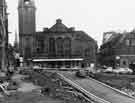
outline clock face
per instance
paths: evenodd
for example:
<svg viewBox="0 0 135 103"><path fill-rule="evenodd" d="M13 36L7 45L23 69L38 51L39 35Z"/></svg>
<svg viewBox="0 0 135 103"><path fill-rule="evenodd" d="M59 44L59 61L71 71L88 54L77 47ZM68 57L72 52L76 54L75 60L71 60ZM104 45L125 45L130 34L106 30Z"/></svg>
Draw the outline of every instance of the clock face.
<svg viewBox="0 0 135 103"><path fill-rule="evenodd" d="M26 5L30 4L28 3L30 2L25 2Z"/></svg>
<svg viewBox="0 0 135 103"><path fill-rule="evenodd" d="M24 0L24 2L27 6L30 2L30 0Z"/></svg>

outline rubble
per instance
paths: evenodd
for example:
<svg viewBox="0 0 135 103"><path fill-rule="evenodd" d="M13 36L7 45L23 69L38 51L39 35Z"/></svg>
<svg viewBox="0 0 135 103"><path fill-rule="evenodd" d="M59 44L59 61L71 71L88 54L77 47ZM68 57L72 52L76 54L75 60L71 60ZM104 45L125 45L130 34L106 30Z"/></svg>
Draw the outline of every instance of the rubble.
<svg viewBox="0 0 135 103"><path fill-rule="evenodd" d="M74 87L72 86L68 83L62 79L60 78L58 74L54 72L49 72L48 71L39 73L35 72L31 73L33 75L29 75L31 76L27 79L31 79L29 80L33 81L34 84L42 86L41 93L45 95L48 95L54 98L58 98L65 101L65 103L92 103L92 101L90 101L87 97Z"/></svg>
<svg viewBox="0 0 135 103"><path fill-rule="evenodd" d="M30 92L36 89L40 89L40 87L38 86L33 85L33 83L24 83L26 82L20 84L18 89L17 90L17 91L22 92Z"/></svg>
<svg viewBox="0 0 135 103"><path fill-rule="evenodd" d="M38 93L44 96L48 96L52 98L57 99L61 101L64 101L64 103L92 103L92 100L85 95L77 89L64 80L55 72L46 71L38 72L32 71L26 74L28 75L26 76L18 74L14 74L7 82L8 83L3 84L1 88L2 88L3 93L7 96L9 96L15 98L15 97L18 98L18 96L15 96L19 93L29 93L34 91L38 91Z"/></svg>

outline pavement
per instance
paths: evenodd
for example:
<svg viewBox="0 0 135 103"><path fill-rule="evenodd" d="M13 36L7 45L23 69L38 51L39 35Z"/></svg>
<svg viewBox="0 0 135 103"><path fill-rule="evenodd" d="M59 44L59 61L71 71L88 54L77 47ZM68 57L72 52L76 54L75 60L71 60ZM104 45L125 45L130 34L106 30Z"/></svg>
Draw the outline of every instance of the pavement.
<svg viewBox="0 0 135 103"><path fill-rule="evenodd" d="M100 98L105 100L111 103L135 103L135 99L131 97L125 95L119 92L115 91L115 90L108 87L104 85L103 84L96 81L92 79L85 78L81 79L76 77L75 74L68 72L61 72L61 74L72 81L72 82L76 83L76 84L84 89L89 92Z"/></svg>

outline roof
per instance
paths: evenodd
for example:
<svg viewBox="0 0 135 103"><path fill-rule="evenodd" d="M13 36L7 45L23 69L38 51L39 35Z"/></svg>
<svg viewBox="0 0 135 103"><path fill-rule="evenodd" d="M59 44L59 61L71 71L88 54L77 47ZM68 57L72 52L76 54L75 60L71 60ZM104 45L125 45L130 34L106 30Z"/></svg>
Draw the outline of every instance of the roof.
<svg viewBox="0 0 135 103"><path fill-rule="evenodd" d="M91 41L95 43L96 44L98 43L89 35L83 31L78 31L74 30L74 28L73 27L69 28L63 24L61 19L57 19L56 21L56 25L55 23L51 28L44 28L44 31L42 32L37 32L35 33L36 35L37 36L46 34L46 36L51 34L49 33L55 32L53 33L58 33L58 34L62 32L63 33L69 33L67 34L75 36L75 38L81 41Z"/></svg>
<svg viewBox="0 0 135 103"><path fill-rule="evenodd" d="M63 24L61 19L57 19L56 22L56 24L52 26L49 30L49 31L56 32L67 32L68 31L68 27L67 27Z"/></svg>
<svg viewBox="0 0 135 103"><path fill-rule="evenodd" d="M107 43L114 40L115 39L120 36L120 33L112 32L105 32L103 35L103 44Z"/></svg>
<svg viewBox="0 0 135 103"><path fill-rule="evenodd" d="M102 44L103 45L105 45L109 43L112 45L110 46L116 47L122 44L125 39L128 38L134 38L131 36L134 36L135 38L134 34L135 36L135 34L132 30L132 32L128 32L118 33L114 33L109 37L107 41Z"/></svg>
<svg viewBox="0 0 135 103"><path fill-rule="evenodd" d="M76 38L83 41L85 40L88 41L92 41L96 43L96 41L89 35L83 31L75 31Z"/></svg>

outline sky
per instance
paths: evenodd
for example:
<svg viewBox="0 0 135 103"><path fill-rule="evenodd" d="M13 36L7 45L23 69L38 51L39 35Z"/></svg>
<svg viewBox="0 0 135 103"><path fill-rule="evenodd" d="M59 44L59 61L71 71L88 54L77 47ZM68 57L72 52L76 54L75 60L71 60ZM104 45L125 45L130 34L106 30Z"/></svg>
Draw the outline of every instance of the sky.
<svg viewBox="0 0 135 103"><path fill-rule="evenodd" d="M76 30L82 30L84 31L97 41L99 45L103 42L102 41L103 32L114 31L119 31L117 32L124 31L130 31L135 28L135 0L35 0L36 8L36 27L37 31L41 30L45 27L50 27L55 24L56 19L61 18L64 24L68 26L69 27L75 27ZM6 0L8 6L9 20L9 32L11 32L9 35L9 43L13 43L15 36L15 32L18 32L18 13L17 8L18 4L18 0Z"/></svg>

